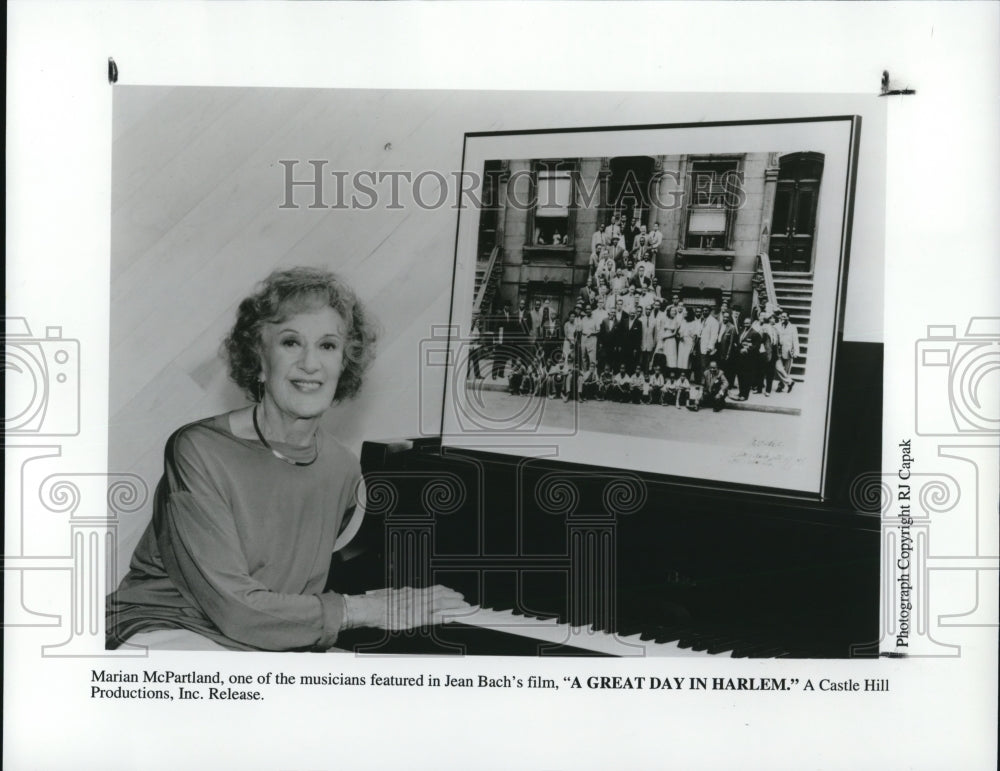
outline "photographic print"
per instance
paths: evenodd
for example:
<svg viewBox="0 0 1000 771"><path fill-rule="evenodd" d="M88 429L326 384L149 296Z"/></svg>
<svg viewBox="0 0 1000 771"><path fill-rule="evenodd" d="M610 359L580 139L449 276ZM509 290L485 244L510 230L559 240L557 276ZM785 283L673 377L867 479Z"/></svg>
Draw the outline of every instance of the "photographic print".
<svg viewBox="0 0 1000 771"><path fill-rule="evenodd" d="M113 650L152 646L264 650L339 648L365 653L690 655L688 642L629 639L628 626L667 628L700 614L700 641L729 601L683 596L663 612L652 611L670 592L634 588L664 555L647 542L703 558L711 536L686 522L696 504L658 490L655 477L820 493L850 204L850 171L859 125L855 118L465 136L456 130L451 147L438 142L439 126L460 126L468 107L441 114L434 97L417 93L247 89L121 88L115 102L111 257L111 461L154 489L139 516L123 523L113 563L120 580L107 602L108 644ZM404 143L344 143L363 129L343 121L363 113L372 132L384 112L423 114L430 123ZM759 540L752 519L730 504L735 523L725 548ZM788 548L795 526L758 551L756 559L777 550L771 571L801 556ZM704 579L707 566L673 558L678 585ZM430 597L454 622L435 627L419 608ZM718 654L775 655L773 646L734 645ZM581 525L567 496L603 514ZM810 638L795 655L840 655ZM772 589L776 619L799 601ZM653 512L669 501L675 516L661 522Z"/></svg>
<svg viewBox="0 0 1000 771"><path fill-rule="evenodd" d="M515 735L526 766L678 765L684 767L996 767L996 398L996 190L975 182L996 165L996 93L997 5L731 4L675 3L493 5L262 3L242 10L230 4L10 4L6 373L5 766L58 768L315 767L509 767L483 747L484 728ZM266 358L232 376L230 340L245 305L295 281L328 286L315 271L336 273L379 327L358 391L335 391L314 436L277 435L274 408L331 396L326 359L354 311L299 296L283 306L296 324L241 338ZM376 621L345 597L441 585L473 605L447 624L344 627L340 605L364 625ZM666 299L687 326L648 338L590 331L603 286L606 315ZM723 327L723 309L752 323L746 362L723 366L706 392L716 307ZM761 358L768 302L795 326L800 350L789 362ZM148 529L178 593L147 591L144 613L105 620L119 587L164 589ZM176 630L135 627L155 601L213 636L129 639ZM283 379L286 345L275 333L306 335L306 371ZM892 714L900 726L869 741L837 741ZM233 589L250 601L235 615L197 580ZM612 362L629 375L603 389L585 374ZM522 302L545 318L530 328L508 326ZM242 530L209 532L229 511ZM224 438L218 418L237 414L243 421ZM280 386L265 401L253 374ZM318 314L333 328L298 327ZM635 46L638 33L669 42Z"/></svg>
<svg viewBox="0 0 1000 771"><path fill-rule="evenodd" d="M455 368L442 432L449 442L529 435L552 438L564 459L685 477L819 494L822 490L833 367L849 234L852 163L861 122L847 117L823 119L643 128L467 135L465 170L480 182L478 206L461 211L453 311L457 337L451 342Z"/></svg>

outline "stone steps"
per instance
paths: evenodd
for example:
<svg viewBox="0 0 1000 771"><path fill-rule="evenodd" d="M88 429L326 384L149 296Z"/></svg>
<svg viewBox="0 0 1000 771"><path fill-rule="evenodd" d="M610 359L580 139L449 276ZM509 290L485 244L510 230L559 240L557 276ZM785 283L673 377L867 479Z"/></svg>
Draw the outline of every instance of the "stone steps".
<svg viewBox="0 0 1000 771"><path fill-rule="evenodd" d="M775 292L779 307L788 313L790 321L798 328L800 355L791 367L791 374L796 381L804 380L806 370L813 289L813 277L795 273L773 273Z"/></svg>

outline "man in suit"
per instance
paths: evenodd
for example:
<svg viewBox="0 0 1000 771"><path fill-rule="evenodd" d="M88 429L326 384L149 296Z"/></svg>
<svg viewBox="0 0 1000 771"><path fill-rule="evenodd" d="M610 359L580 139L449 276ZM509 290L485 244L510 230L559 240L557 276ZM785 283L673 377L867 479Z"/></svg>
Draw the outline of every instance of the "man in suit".
<svg viewBox="0 0 1000 771"><path fill-rule="evenodd" d="M598 290L598 294L596 299L592 304L594 308L593 316L597 324L600 325L608 314L608 298L606 285L600 284Z"/></svg>
<svg viewBox="0 0 1000 771"><path fill-rule="evenodd" d="M634 218L627 222L624 232L625 239L623 244L626 251L631 253L634 248L635 240L639 232L639 220Z"/></svg>
<svg viewBox="0 0 1000 771"><path fill-rule="evenodd" d="M653 224L653 229L647 237L647 246L652 252L653 259L657 255L662 241L662 234L660 231L660 226L658 222Z"/></svg>
<svg viewBox="0 0 1000 771"><path fill-rule="evenodd" d="M737 370L737 375L739 387L739 396L735 398L740 401L745 401L748 397L751 389L757 381L759 351L761 344L761 335L753 329L749 318L743 318L743 326L736 344Z"/></svg>
<svg viewBox="0 0 1000 771"><path fill-rule="evenodd" d="M714 412L721 411L725 406L729 384L725 375L719 368L718 363L715 359L711 359L703 377L703 384L702 405L711 406Z"/></svg>
<svg viewBox="0 0 1000 771"><path fill-rule="evenodd" d="M723 301L721 308L722 315L728 313L730 314L734 325L739 333L741 329L741 315L738 309L735 308L731 308L727 302Z"/></svg>
<svg viewBox="0 0 1000 771"><path fill-rule="evenodd" d="M635 306L621 325L619 325L619 330L621 353L620 361L624 363L628 371L634 371L639 364L642 346L643 336L642 322L639 318L639 309Z"/></svg>
<svg viewBox="0 0 1000 771"><path fill-rule="evenodd" d="M722 331L722 327L719 315L719 309L713 306L707 316L704 317L702 329L699 337L700 351L703 362L716 358L718 350L719 337Z"/></svg>
<svg viewBox="0 0 1000 771"><path fill-rule="evenodd" d="M664 346L664 330L666 322L668 305L666 300L660 299L658 303L654 302L649 319L653 327L654 343L653 354L651 358L651 365L654 369L658 366L665 379L669 375Z"/></svg>
<svg viewBox="0 0 1000 771"><path fill-rule="evenodd" d="M762 346L760 378L760 385L765 396L770 396L776 375L776 368L778 348L776 330L770 314L765 313L760 316L759 332L762 338Z"/></svg>
<svg viewBox="0 0 1000 771"><path fill-rule="evenodd" d="M731 314L727 311L721 315L721 327L717 344L717 360L731 387L735 385L737 360L736 353L736 344L738 333L732 320Z"/></svg>
<svg viewBox="0 0 1000 771"><path fill-rule="evenodd" d="M643 251L647 245L648 239L647 227L643 224L640 224L634 238L632 251L635 251L635 246L639 246Z"/></svg>
<svg viewBox="0 0 1000 771"><path fill-rule="evenodd" d="M637 266L629 284L639 290L644 290L651 285L651 281L649 277L646 273L646 263L640 262Z"/></svg>
<svg viewBox="0 0 1000 771"><path fill-rule="evenodd" d="M618 336L617 329L618 323L617 312L609 312L598 329L598 354L599 366L602 370L609 365L613 371L617 371L620 365L617 347L618 343Z"/></svg>
<svg viewBox="0 0 1000 771"><path fill-rule="evenodd" d="M619 236L612 236L611 240L611 244L608 250L608 254L615 264L616 268L623 267L626 252L624 248L621 244Z"/></svg>
<svg viewBox="0 0 1000 771"><path fill-rule="evenodd" d="M529 335L529 341L533 344L539 341L543 333L542 328L542 320L543 316L541 299L535 299L534 306L529 312L531 324Z"/></svg>
<svg viewBox="0 0 1000 771"><path fill-rule="evenodd" d="M581 368L587 370L594 368L596 378L597 356L597 341L599 330L599 321L593 318L591 305L584 305L582 309L583 316L578 323L581 339L582 359Z"/></svg>
<svg viewBox="0 0 1000 771"><path fill-rule="evenodd" d="M494 316L493 323L494 353L493 351L491 379L503 379L508 360L513 358L515 354L512 317L508 300Z"/></svg>
<svg viewBox="0 0 1000 771"><path fill-rule="evenodd" d="M779 322L776 328L777 350L775 373L780 381L777 391L781 392L786 386L789 394L795 384L790 372L795 359L799 354L799 336L798 331L794 324L790 323L788 313L782 310L779 313Z"/></svg>
<svg viewBox="0 0 1000 771"><path fill-rule="evenodd" d="M641 363L645 371L652 372L652 360L655 349L659 340L660 324L658 323L659 315L654 316L652 312L652 304L651 303L641 306L643 313L641 317L643 334L642 335L642 354Z"/></svg>
<svg viewBox="0 0 1000 771"><path fill-rule="evenodd" d="M599 281L603 278L605 283L609 283L611 279L615 274L616 268L614 261L611 257L609 248L605 246L601 246L599 253L599 259L595 274Z"/></svg>
<svg viewBox="0 0 1000 771"><path fill-rule="evenodd" d="M637 263L637 270L641 265L644 269L644 273L651 285L656 279L654 253L651 248L647 246L643 251Z"/></svg>
<svg viewBox="0 0 1000 771"><path fill-rule="evenodd" d="M529 344L532 328L530 315L525 302L522 298L519 302L518 310L513 319L513 326L515 339L512 341L516 347L517 354L522 361L526 363L530 361L531 352Z"/></svg>
<svg viewBox="0 0 1000 771"><path fill-rule="evenodd" d="M605 245L605 234L606 226L600 223L592 236L591 245L592 254L597 254L599 250L598 247Z"/></svg>

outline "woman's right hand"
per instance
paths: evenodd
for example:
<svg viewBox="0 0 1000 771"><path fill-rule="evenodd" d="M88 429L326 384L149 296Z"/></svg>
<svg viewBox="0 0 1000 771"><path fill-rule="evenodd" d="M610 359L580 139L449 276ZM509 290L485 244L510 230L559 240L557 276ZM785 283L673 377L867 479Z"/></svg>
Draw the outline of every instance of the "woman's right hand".
<svg viewBox="0 0 1000 771"><path fill-rule="evenodd" d="M372 627L396 631L411 629L442 622L445 611L471 608L461 593L441 585L422 588L405 587L398 589L386 588L367 592L363 595L345 597L351 627Z"/></svg>

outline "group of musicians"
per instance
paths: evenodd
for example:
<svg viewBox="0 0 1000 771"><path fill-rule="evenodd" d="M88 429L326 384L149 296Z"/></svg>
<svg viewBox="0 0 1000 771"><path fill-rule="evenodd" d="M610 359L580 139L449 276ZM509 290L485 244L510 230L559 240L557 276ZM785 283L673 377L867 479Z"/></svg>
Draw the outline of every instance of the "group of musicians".
<svg viewBox="0 0 1000 771"><path fill-rule="evenodd" d="M607 294L602 283L593 299L587 298L588 286L563 324L539 299L529 311L523 299L515 313L508 302L493 316L485 333L478 320L474 323L469 361L469 377L483 378L482 361L491 358L489 377L508 380L509 392L557 397L687 405L694 408L707 401L720 410L727 398L746 400L752 392L770 396L777 380L777 392L791 392L797 382L791 377L791 366L798 354L798 331L782 309L744 315L725 304L708 308L686 307L676 294L671 303L658 296L650 284L638 296L635 285Z"/></svg>

